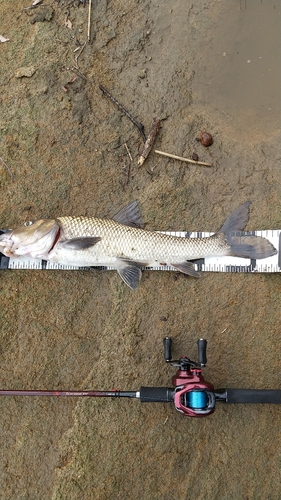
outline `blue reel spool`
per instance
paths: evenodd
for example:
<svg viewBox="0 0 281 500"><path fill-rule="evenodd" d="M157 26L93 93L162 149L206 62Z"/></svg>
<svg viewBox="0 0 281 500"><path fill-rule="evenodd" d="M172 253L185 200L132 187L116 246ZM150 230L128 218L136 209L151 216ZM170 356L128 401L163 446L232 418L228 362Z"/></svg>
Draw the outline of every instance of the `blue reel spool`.
<svg viewBox="0 0 281 500"><path fill-rule="evenodd" d="M188 407L195 410L202 410L206 408L207 406L207 395L205 391L199 390L193 390L188 393L188 399L187 404L188 402Z"/></svg>

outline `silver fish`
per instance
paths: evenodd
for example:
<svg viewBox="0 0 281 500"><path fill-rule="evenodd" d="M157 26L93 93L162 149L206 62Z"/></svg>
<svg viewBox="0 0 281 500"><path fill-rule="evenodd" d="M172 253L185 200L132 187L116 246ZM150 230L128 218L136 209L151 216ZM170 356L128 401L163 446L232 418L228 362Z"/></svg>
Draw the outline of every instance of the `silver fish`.
<svg viewBox="0 0 281 500"><path fill-rule="evenodd" d="M219 231L210 237L198 238L185 238L172 236L143 229L143 222L136 200L122 209L111 219L105 219L90 217L59 217L55 219L43 219L26 222L16 229L5 233L0 236L0 251L8 257L25 256L46 260L57 263L82 267L87 266L110 266L115 267L123 281L132 289L136 289L141 278L141 267L152 267L162 265L171 266L185 274L198 277L199 273L195 269L191 260L212 256L224 256L228 255L254 259L261 259L274 255L278 252L271 243L265 238L257 236L237 235L238 231L243 231L249 219L249 208L250 202L246 202L235 210L227 219Z"/></svg>

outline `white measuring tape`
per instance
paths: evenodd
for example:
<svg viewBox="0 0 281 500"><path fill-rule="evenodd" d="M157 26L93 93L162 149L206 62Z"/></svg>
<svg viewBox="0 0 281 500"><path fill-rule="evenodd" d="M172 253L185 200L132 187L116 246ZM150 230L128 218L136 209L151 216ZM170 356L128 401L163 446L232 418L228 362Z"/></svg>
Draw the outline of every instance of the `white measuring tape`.
<svg viewBox="0 0 281 500"><path fill-rule="evenodd" d="M281 230L262 230L264 231L241 232L241 236L248 235L262 236L270 241L279 252L275 255L265 259L255 260L251 259L225 256L223 257L208 257L200 259L194 261L195 269L201 272L253 272L272 273L281 272ZM22 257L14 258L9 258L0 253L0 269L15 269L56 270L63 270L92 269L90 268L82 268L75 266L68 266L50 262L39 259L34 259ZM206 237L210 236L215 233L203 232L193 232L189 233L183 232L166 232L164 233L173 236L193 238ZM159 267L143 268L144 269L170 271L175 271L175 269L169 266L157 266ZM93 268L108 270L114 270L114 267L95 267Z"/></svg>

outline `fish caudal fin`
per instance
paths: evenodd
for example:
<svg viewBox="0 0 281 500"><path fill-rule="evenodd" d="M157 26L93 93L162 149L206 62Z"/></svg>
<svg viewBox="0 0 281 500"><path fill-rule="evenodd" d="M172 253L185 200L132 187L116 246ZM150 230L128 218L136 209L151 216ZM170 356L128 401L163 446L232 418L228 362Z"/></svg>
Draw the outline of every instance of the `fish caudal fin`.
<svg viewBox="0 0 281 500"><path fill-rule="evenodd" d="M226 238L230 248L229 249L228 255L244 258L257 259L262 259L270 257L276 254L277 251L270 241L263 237L247 235L240 236L235 232L243 231L245 228L249 219L249 212L250 202L247 201L236 209L227 219L218 233L223 234Z"/></svg>
<svg viewBox="0 0 281 500"><path fill-rule="evenodd" d="M270 241L265 238L258 236L242 236L232 235L230 232L227 236L227 240L230 245L229 255L238 257L254 259L262 259L270 257L278 253L277 252L276 248L272 245Z"/></svg>

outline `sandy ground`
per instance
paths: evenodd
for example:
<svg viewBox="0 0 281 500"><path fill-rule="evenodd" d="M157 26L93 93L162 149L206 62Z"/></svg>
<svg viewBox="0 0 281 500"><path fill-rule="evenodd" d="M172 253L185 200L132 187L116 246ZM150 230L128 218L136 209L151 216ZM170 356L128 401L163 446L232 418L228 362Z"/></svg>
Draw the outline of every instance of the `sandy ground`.
<svg viewBox="0 0 281 500"><path fill-rule="evenodd" d="M128 202L137 198L148 229L210 231L220 227L227 215L249 198L252 202L249 229L280 229L280 109L268 102L273 69L280 64L280 56L267 64L266 87L254 101L257 78L253 73L247 100L242 87L243 105L237 89L232 94L229 84L242 73L244 85L251 57L245 53L245 70L235 66L234 56L242 47L229 46L232 36L220 19L230 22L238 39L245 17L263 19L262 9L273 9L280 21L280 2L234 2L174 0L170 2L119 0L92 3L91 40L78 58L79 71L75 71L77 49L87 41L88 7L73 1L53 2L44 7L22 11L29 3L22 0L0 1L0 34L10 39L1 45L0 92L0 155L12 169L13 181L4 165L0 165L1 200L0 227L14 227L26 220L63 215L111 216ZM164 364L161 340L168 334L174 341L174 358L184 354L196 357L196 338L208 338L208 363L204 375L218 387L279 388L281 371L280 346L280 275L205 274L199 281L176 273L146 272L137 291L132 293L114 272L60 271L20 271L1 271L0 379L2 388L27 389L109 389L138 390L141 385L170 385L174 369ZM281 495L281 408L270 406L221 406L207 419L187 419L165 404L141 405L137 400L17 398L1 398L0 498L5 500L172 499L279 499ZM213 162L213 168L193 167L152 154L142 168L137 167L138 152L143 142L137 129L98 89L101 83L149 130L155 116L163 121L156 143L157 149L189 157L196 151L202 161ZM207 150L195 140L204 128L214 135L214 145ZM267 46L267 34L260 29L260 47ZM220 64L227 60L226 77ZM134 160L128 158L125 142ZM230 79L229 68L236 68Z"/></svg>

